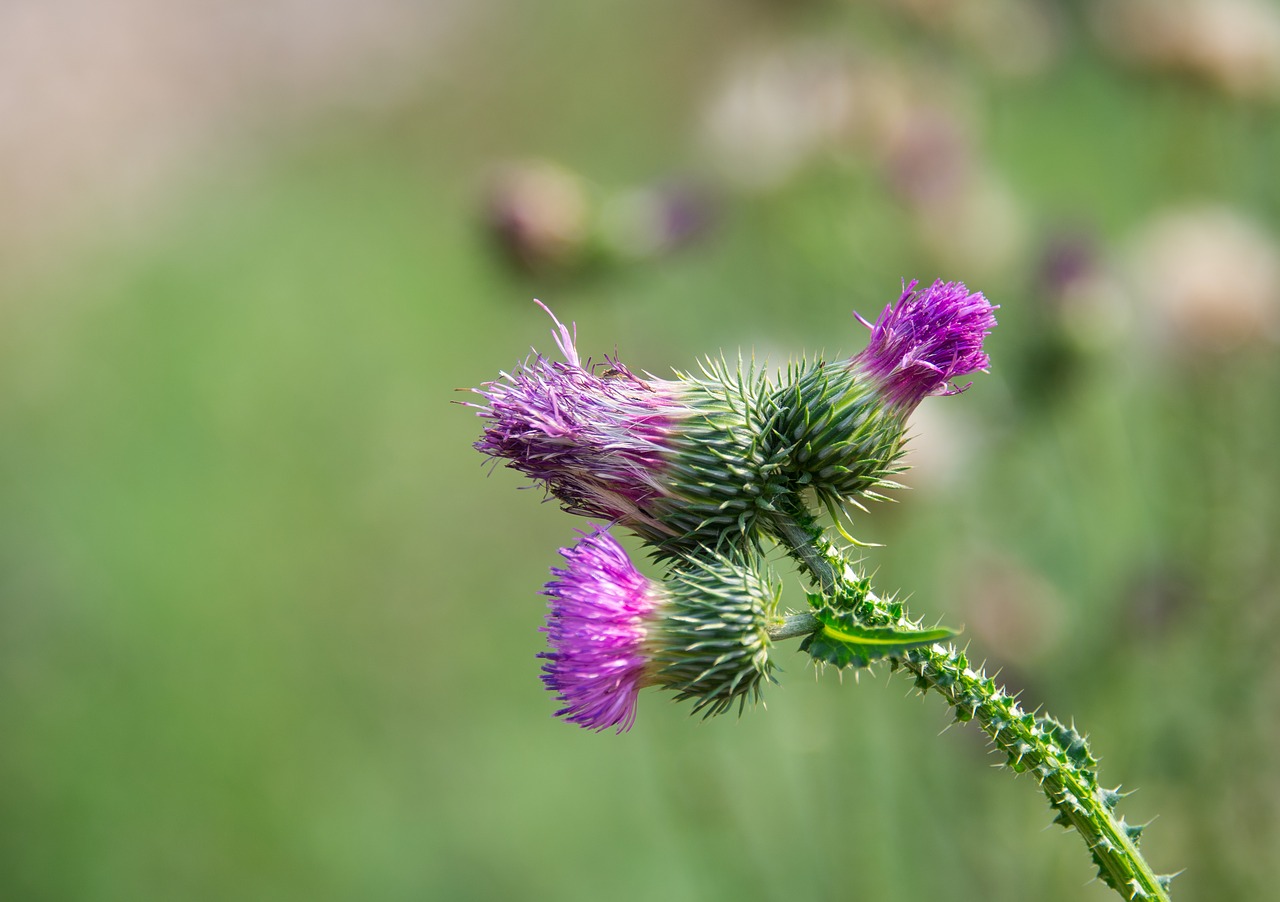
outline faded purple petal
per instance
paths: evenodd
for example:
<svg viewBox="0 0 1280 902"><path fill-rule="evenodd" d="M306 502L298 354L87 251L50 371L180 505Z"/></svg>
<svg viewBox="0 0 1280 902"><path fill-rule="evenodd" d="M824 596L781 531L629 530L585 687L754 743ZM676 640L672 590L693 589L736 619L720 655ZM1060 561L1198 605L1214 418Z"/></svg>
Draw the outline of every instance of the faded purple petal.
<svg viewBox="0 0 1280 902"><path fill-rule="evenodd" d="M580 362L570 330L553 317L557 328L556 341L566 361L553 361L539 354L500 379L475 390L487 400L486 405L474 405L486 423L476 449L541 482L573 513L630 523L647 520L646 502L660 492L659 479L675 424L689 412L680 402L678 384L660 380L644 381L614 359L597 365Z"/></svg>
<svg viewBox="0 0 1280 902"><path fill-rule="evenodd" d="M643 649L647 624L662 598L660 589L635 569L621 544L600 528L560 551L567 561L566 568L553 568L554 579L546 585L544 592L551 600L545 630L552 650L539 655L544 661L542 679L565 705L556 714L587 729L602 730L615 726L620 733L631 728L635 718L638 691L644 684L648 658Z"/></svg>
<svg viewBox="0 0 1280 902"><path fill-rule="evenodd" d="M870 343L851 363L877 381L888 403L910 411L927 395L954 394L964 390L951 385L951 380L988 367L990 362L983 348L984 338L996 324L993 307L980 292L970 293L963 283L936 281L924 291L916 291L917 282L912 280L896 303L886 307L874 324L858 317L871 331Z"/></svg>

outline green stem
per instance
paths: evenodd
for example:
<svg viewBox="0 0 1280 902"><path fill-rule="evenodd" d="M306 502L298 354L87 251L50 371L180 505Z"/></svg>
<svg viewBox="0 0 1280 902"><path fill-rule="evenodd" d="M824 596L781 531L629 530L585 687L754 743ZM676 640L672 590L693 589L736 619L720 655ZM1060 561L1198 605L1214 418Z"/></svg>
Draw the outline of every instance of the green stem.
<svg viewBox="0 0 1280 902"><path fill-rule="evenodd" d="M911 672L921 693L931 689L943 696L959 721L974 721L1007 757L1006 764L1014 771L1033 775L1057 814L1054 821L1077 830L1084 839L1104 881L1125 899L1168 901L1169 877L1156 875L1139 852L1137 842L1142 827L1129 825L1113 814L1121 793L1101 788L1096 777L1097 762L1080 733L1042 713L1027 712L980 668L971 666L964 653L949 643L914 648L890 657L891 666ZM842 552L829 541L814 515L797 501L774 520L775 531L788 553L806 569L825 594L853 597L856 616L869 627L898 625L903 617L872 593L854 588L859 577ZM818 624L811 615L793 615L771 634L778 639L800 634L805 623L811 632Z"/></svg>
<svg viewBox="0 0 1280 902"><path fill-rule="evenodd" d="M810 634L822 625L813 614L805 612L788 615L768 630L769 638L774 642L794 638L799 638Z"/></svg>

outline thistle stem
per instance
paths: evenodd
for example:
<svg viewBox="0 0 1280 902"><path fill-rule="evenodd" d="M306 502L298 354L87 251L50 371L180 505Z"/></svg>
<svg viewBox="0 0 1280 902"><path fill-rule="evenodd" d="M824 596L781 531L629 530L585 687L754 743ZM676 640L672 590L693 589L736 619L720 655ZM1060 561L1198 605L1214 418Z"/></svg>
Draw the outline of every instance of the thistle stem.
<svg viewBox="0 0 1280 902"><path fill-rule="evenodd" d="M788 615L780 621L769 628L768 633L770 639L775 642L793 638L798 638L810 634L821 625L812 613L802 612Z"/></svg>
<svg viewBox="0 0 1280 902"><path fill-rule="evenodd" d="M1056 813L1055 822L1078 831L1085 841L1103 881L1125 899L1168 901L1169 876L1156 875L1138 850L1137 841L1142 829L1117 818L1113 812L1122 794L1101 787L1097 779L1097 762L1080 733L1041 712L1027 712L979 667L971 667L964 653L953 645L940 643L906 650L890 658L890 665L914 674L916 687L923 693L931 689L943 696L959 721L974 721L1007 757L1006 765L1016 772L1033 775ZM902 617L871 592L856 589L857 573L841 551L829 540L813 514L796 499L772 524L786 551L801 564L826 595L858 596L854 608L859 620L872 627L897 624ZM771 636L779 640L812 631L818 624L812 615L791 615Z"/></svg>

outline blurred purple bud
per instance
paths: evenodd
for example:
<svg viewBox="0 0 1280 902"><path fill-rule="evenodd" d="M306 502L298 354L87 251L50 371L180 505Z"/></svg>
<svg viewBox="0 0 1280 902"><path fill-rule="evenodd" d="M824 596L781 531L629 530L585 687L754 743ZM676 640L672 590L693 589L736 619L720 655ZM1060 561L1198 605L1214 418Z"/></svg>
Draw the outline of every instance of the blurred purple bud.
<svg viewBox="0 0 1280 902"><path fill-rule="evenodd" d="M581 262L588 241L590 212L587 191L581 179L570 171L549 162L534 161L508 165L497 172L488 189L484 212L485 226L504 255L518 268L534 272L572 268Z"/></svg>
<svg viewBox="0 0 1280 902"><path fill-rule="evenodd" d="M716 203L709 190L693 183L673 181L619 193L605 205L602 227L605 240L623 257L634 259L650 259L677 251L704 236L716 220Z"/></svg>

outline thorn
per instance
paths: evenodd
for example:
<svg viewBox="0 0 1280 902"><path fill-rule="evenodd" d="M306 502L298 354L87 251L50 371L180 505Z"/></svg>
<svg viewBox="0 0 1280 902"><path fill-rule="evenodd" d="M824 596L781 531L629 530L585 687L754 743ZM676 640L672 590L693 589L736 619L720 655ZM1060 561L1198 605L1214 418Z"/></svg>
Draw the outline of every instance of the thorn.
<svg viewBox="0 0 1280 902"><path fill-rule="evenodd" d="M1122 818L1118 825L1125 834L1125 836L1137 846L1144 831L1150 822L1139 824L1130 824Z"/></svg>

